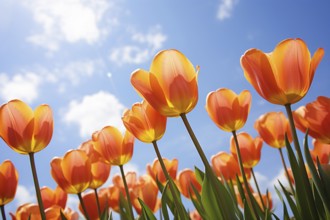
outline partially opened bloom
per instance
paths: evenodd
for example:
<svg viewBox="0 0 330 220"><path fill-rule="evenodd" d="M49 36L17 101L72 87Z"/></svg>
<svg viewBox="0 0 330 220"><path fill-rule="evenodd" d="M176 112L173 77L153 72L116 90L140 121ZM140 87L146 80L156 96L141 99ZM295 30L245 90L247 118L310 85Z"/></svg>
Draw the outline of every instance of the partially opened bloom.
<svg viewBox="0 0 330 220"><path fill-rule="evenodd" d="M305 42L300 39L286 39L278 44L271 53L265 53L257 49L253 49L247 50L241 58L241 65L244 71L244 75L247 80L263 98L272 103L275 104L283 105L296 103L304 97L309 89L313 79L316 69L324 54L324 50L321 48L317 49L312 58Z"/></svg>
<svg viewBox="0 0 330 220"><path fill-rule="evenodd" d="M295 111L293 111L293 115L296 127L300 130L305 133L308 128L308 134L312 137L321 141L325 143L330 144L330 98L323 96L319 96L316 100L312 102L307 104L306 106L302 106Z"/></svg>
<svg viewBox="0 0 330 220"><path fill-rule="evenodd" d="M10 214L13 220L31 220L41 220L41 217L38 205L36 204L30 203L26 203L18 207L15 214L11 213Z"/></svg>
<svg viewBox="0 0 330 220"><path fill-rule="evenodd" d="M155 213L160 207L160 200L158 197L158 187L155 181L148 175L144 175L139 177L139 184L137 192L137 196L148 206L153 213ZM136 201L133 204L133 205L137 213L140 215L142 214L142 208L138 200L134 200Z"/></svg>
<svg viewBox="0 0 330 220"><path fill-rule="evenodd" d="M167 118L158 112L151 106L145 101L141 103L135 103L130 110L126 110L123 115L122 119L126 129L130 131L136 138L143 142L147 143L151 143L160 139L163 135L165 131L166 127Z"/></svg>
<svg viewBox="0 0 330 220"><path fill-rule="evenodd" d="M100 219L99 217L97 204L96 200L96 196L94 192L95 191L89 191L88 193L84 193L82 196L83 203L85 204L86 210L88 214L90 220L96 220ZM102 214L103 213L107 207L107 195L108 194L99 192L98 194L98 198L100 206L100 210ZM85 214L80 203L79 205L79 209L82 214Z"/></svg>
<svg viewBox="0 0 330 220"><path fill-rule="evenodd" d="M249 91L245 90L238 95L231 90L224 88L211 92L207 95L206 102L206 109L210 117L215 124L221 129L229 132L236 131L244 126L246 122L250 109L251 103L251 95Z"/></svg>
<svg viewBox="0 0 330 220"><path fill-rule="evenodd" d="M33 111L28 105L23 102L19 100L13 100L5 104L0 107L0 120L1 124L0 129L0 135L7 145L15 151L21 154L25 154L34 153L39 151L45 148L49 143L52 137L53 131L53 117L51 108L47 105L40 105Z"/></svg>
<svg viewBox="0 0 330 220"><path fill-rule="evenodd" d="M196 177L194 172L192 170L188 169L183 169L178 175L177 180L177 184L180 191L186 198L190 198L191 196L195 197L196 196L192 187L193 187L200 193L202 188Z"/></svg>
<svg viewBox="0 0 330 220"><path fill-rule="evenodd" d="M239 142L239 147L242 159L243 167L246 168L252 168L258 164L260 160L261 154L262 143L263 143L261 138L259 137L254 138L247 133L246 132L242 132L238 134L237 133L238 144ZM230 149L231 153L237 157L236 146L233 135L230 141Z"/></svg>
<svg viewBox="0 0 330 220"><path fill-rule="evenodd" d="M84 151L80 150L70 150L65 154L63 158L56 157L50 162L51 168L51 174L53 178L60 187L66 192L72 194L76 194L80 193L84 191L88 188L90 183L92 179L91 167L91 163L87 155Z"/></svg>
<svg viewBox="0 0 330 220"><path fill-rule="evenodd" d="M316 164L317 159L317 157L321 165L322 164L328 164L330 159L330 144L326 144L318 140L315 139L314 138L312 142L314 147L310 152L313 160Z"/></svg>
<svg viewBox="0 0 330 220"><path fill-rule="evenodd" d="M157 158L153 161L152 165L148 164L146 170L147 168L147 172L154 180L155 182L157 179L163 184L165 184L167 181L166 177L161 167L159 160ZM178 168L178 160L176 159L171 160L164 158L163 157L163 161L167 171L169 175L172 179L176 179L177 172Z"/></svg>
<svg viewBox="0 0 330 220"><path fill-rule="evenodd" d="M230 154L226 152L221 151L211 157L211 159L212 167L216 175L221 178L223 177L226 181L230 181L231 179L235 184L236 180L236 175L238 176L240 181L242 181L242 177L239 166L238 162L233 154ZM250 169L244 169L247 178L249 179L251 176Z"/></svg>
<svg viewBox="0 0 330 220"><path fill-rule="evenodd" d="M44 209L46 209L52 206L56 205L62 208L63 210L66 206L67 198L67 193L63 191L61 187L57 186L53 191L51 188L45 186L40 189L42 199L44 207Z"/></svg>
<svg viewBox="0 0 330 220"><path fill-rule="evenodd" d="M109 176L111 168L111 165L105 162L104 158L102 157L100 153L95 150L94 145L95 147L95 142L94 142L90 140L81 144L81 145L77 148L82 150L86 153L90 160L91 164L91 169L92 179L90 183L89 188L94 189L96 189L103 185L107 180Z"/></svg>
<svg viewBox="0 0 330 220"><path fill-rule="evenodd" d="M66 220L77 220L79 219L79 215L78 213L74 211L69 208L64 209L61 207L57 205L55 205L50 207L46 209L45 208L46 219L49 220L61 220L64 218L61 216L61 212L63 214Z"/></svg>
<svg viewBox="0 0 330 220"><path fill-rule="evenodd" d="M125 178L127 183L129 194L132 204L133 204L138 201L134 201L137 200L138 190L139 185L136 172L134 172L130 171L125 174ZM112 180L114 186L121 191L119 193L122 193L125 197L126 195L126 193L124 183L122 177L119 175L115 175ZM113 197L113 200L119 202L119 196L117 201L117 197ZM117 195L116 191L118 190L114 190L115 194ZM121 195L119 194L118 194L118 196Z"/></svg>
<svg viewBox="0 0 330 220"><path fill-rule="evenodd" d="M179 51L172 49L170 50L164 50L159 52L154 58L149 71L139 69L134 71L131 76L131 83L135 89L153 108L164 116L173 117L180 116L180 114L189 112L196 106L198 99L197 73L199 68L195 69L191 62Z"/></svg>
<svg viewBox="0 0 330 220"><path fill-rule="evenodd" d="M130 161L133 153L134 140L134 136L130 132L126 130L124 136L117 128L110 126L106 126L100 131L95 132L92 137L92 138L95 143L95 150L99 152L106 162L112 165L116 165L120 166Z"/></svg>
<svg viewBox="0 0 330 220"><path fill-rule="evenodd" d="M289 122L288 120L282 112L269 112L259 117L255 122L254 127L258 132L260 136L263 140L265 142L270 146L276 148L281 148L286 146L285 141L285 135L286 133L289 141L290 142L292 141L292 137Z"/></svg>
<svg viewBox="0 0 330 220"><path fill-rule="evenodd" d="M14 199L16 193L18 182L18 173L12 162L10 160L6 160L1 164L0 165L0 206L6 205Z"/></svg>

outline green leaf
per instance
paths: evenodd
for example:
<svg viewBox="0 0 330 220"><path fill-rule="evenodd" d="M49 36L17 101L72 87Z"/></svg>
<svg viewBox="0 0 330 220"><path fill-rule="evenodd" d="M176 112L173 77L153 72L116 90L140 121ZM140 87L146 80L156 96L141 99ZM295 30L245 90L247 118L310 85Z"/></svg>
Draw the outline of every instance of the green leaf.
<svg viewBox="0 0 330 220"><path fill-rule="evenodd" d="M244 216L245 220L255 220L255 218L254 218L249 206L247 203L247 201L245 198L243 202L244 206Z"/></svg>
<svg viewBox="0 0 330 220"><path fill-rule="evenodd" d="M199 168L195 166L195 174L197 181L201 184L202 184L204 177L205 173L199 169Z"/></svg>
<svg viewBox="0 0 330 220"><path fill-rule="evenodd" d="M275 190L281 201L283 206L283 220L290 220L290 218L288 212L287 207L285 203L281 193L280 192L277 188L278 187L274 186ZM278 219L277 215L276 218ZM273 216L275 215L274 213Z"/></svg>
<svg viewBox="0 0 330 220"><path fill-rule="evenodd" d="M135 218L130 216L129 207L128 201L124 197L122 193L120 193L120 198L119 203L120 213L121 219L130 219Z"/></svg>
<svg viewBox="0 0 330 220"><path fill-rule="evenodd" d="M157 220L153 213L147 205L139 198L138 199L141 205L142 209L142 215L143 219L148 220Z"/></svg>
<svg viewBox="0 0 330 220"><path fill-rule="evenodd" d="M299 207L297 207L295 203L291 197L289 193L285 188L280 181L278 181L286 198L286 199L288 202L292 212L293 212L294 215L296 219L302 219L301 212L299 209Z"/></svg>

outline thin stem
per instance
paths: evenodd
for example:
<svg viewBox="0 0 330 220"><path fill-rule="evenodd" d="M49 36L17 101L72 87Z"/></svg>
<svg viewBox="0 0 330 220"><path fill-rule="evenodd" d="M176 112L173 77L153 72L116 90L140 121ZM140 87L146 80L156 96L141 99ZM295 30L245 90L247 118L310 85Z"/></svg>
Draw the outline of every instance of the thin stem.
<svg viewBox="0 0 330 220"><path fill-rule="evenodd" d="M251 170L252 176L254 180L257 190L262 206L264 211L266 210L266 207L264 203L260 189L257 181L255 176L253 168L249 169Z"/></svg>
<svg viewBox="0 0 330 220"><path fill-rule="evenodd" d="M132 205L131 201L128 187L124 171L123 166L124 165L119 165L120 170L124 185L127 198L127 199L129 206L129 213L131 217L132 220L134 220L134 216L133 212Z"/></svg>
<svg viewBox="0 0 330 220"><path fill-rule="evenodd" d="M294 195L295 193L292 183L291 183L288 171L284 158L282 150L282 148L279 148L279 150L282 162L284 168L286 173L287 179L289 183L292 194Z"/></svg>
<svg viewBox="0 0 330 220"><path fill-rule="evenodd" d="M169 187L174 200L175 206L177 207L178 213L180 217L180 219L186 219L185 217L184 210L182 210L182 205L179 200L176 193L175 194L175 189L173 183L173 181L171 181L171 178L168 172L167 171L166 167L164 163L161 155L156 141L153 141L152 143L158 159L160 163L162 170L165 176L169 183Z"/></svg>
<svg viewBox="0 0 330 220"><path fill-rule="evenodd" d="M0 206L2 218L4 220L6 220L5 209L4 210L4 205L2 205Z"/></svg>
<svg viewBox="0 0 330 220"><path fill-rule="evenodd" d="M46 220L46 216L44 210L44 206L42 200L40 189L40 188L37 175L36 167L34 157L34 152L30 152L29 155L30 163L33 176L34 183L35 187L36 194L38 202L39 209L42 220Z"/></svg>
<svg viewBox="0 0 330 220"><path fill-rule="evenodd" d="M87 210L82 198L81 193L79 193L77 194L82 208L85 216L86 220L90 220Z"/></svg>
<svg viewBox="0 0 330 220"><path fill-rule="evenodd" d="M257 216L257 212L256 212L255 208L251 202L252 196L251 192L250 192L248 183L243 166L242 159L239 146L238 140L235 129L232 133L234 138L235 144L237 155L238 160L239 164L240 171L243 178L243 182L246 190L250 199L250 203L248 200L249 205L252 209L254 213L254 216Z"/></svg>
<svg viewBox="0 0 330 220"><path fill-rule="evenodd" d="M100 205L98 194L97 189L94 189L94 192L96 200L98 212L99 217L101 220L101 214L102 216Z"/></svg>

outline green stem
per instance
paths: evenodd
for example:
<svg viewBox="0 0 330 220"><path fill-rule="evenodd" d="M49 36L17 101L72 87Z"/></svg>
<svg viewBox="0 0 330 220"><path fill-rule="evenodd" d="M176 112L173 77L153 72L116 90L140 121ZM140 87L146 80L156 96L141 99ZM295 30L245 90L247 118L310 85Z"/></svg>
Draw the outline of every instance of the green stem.
<svg viewBox="0 0 330 220"><path fill-rule="evenodd" d="M127 199L129 206L129 213L131 217L132 220L134 220L134 216L133 212L132 205L131 201L128 187L124 171L123 166L124 165L119 165L120 170L124 185L127 198Z"/></svg>
<svg viewBox="0 0 330 220"><path fill-rule="evenodd" d="M2 218L4 220L6 220L5 209L4 210L4 205L2 205L0 206Z"/></svg>
<svg viewBox="0 0 330 220"><path fill-rule="evenodd" d="M79 193L77 194L82 208L85 216L86 220L90 220L87 210L82 198L81 193Z"/></svg>
<svg viewBox="0 0 330 220"><path fill-rule="evenodd" d="M252 192L251 194L247 179L245 173L242 161L242 159L239 146L238 139L236 133L235 129L232 133L234 138L236 150L238 160L239 164L240 171L242 176L244 185L250 199L247 201L251 209L253 210L255 218L257 215L257 213L254 206L251 201L252 201Z"/></svg>
<svg viewBox="0 0 330 220"><path fill-rule="evenodd" d="M102 216L100 205L98 194L97 189L94 189L94 192L96 200L98 213L100 220L101 218L101 214Z"/></svg>
<svg viewBox="0 0 330 220"><path fill-rule="evenodd" d="M261 201L262 206L264 211L266 210L266 207L264 203L260 189L257 181L255 176L253 168L249 169L251 170L252 176L254 180L257 190L259 197Z"/></svg>
<svg viewBox="0 0 330 220"><path fill-rule="evenodd" d="M284 168L286 173L287 179L289 183L292 194L294 195L295 193L292 183L291 183L288 171L284 158L282 150L282 148L279 148L279 150L282 162Z"/></svg>
<svg viewBox="0 0 330 220"><path fill-rule="evenodd" d="M160 163L162 170L165 176L169 183L169 187L174 200L175 206L177 207L178 213L180 217L181 220L186 219L184 211L182 207L182 203L180 203L180 201L175 192L175 188L173 184L173 181L171 181L171 178L168 172L164 163L161 155L156 141L153 141L152 143L158 159Z"/></svg>
<svg viewBox="0 0 330 220"><path fill-rule="evenodd" d="M39 209L41 217L42 220L46 220L46 216L44 210L44 206L42 200L40 189L40 188L37 175L36 167L34 157L34 152L30 152L29 155L30 163L33 176L34 183L35 187L36 194L38 202Z"/></svg>

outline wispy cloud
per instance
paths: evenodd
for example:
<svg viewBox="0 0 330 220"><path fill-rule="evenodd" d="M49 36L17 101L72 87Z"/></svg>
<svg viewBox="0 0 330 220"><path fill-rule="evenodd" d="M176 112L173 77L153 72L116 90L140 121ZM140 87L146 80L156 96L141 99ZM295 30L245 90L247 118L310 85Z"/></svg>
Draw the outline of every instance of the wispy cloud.
<svg viewBox="0 0 330 220"><path fill-rule="evenodd" d="M218 19L223 20L230 18L235 5L238 3L238 0L221 0L221 2L219 6L217 17Z"/></svg>
<svg viewBox="0 0 330 220"><path fill-rule="evenodd" d="M66 113L64 115L64 121L67 123L73 123L79 125L80 135L82 138L91 137L92 133L103 128L104 126L109 125L114 126L122 130L123 130L123 126L121 118L123 110L125 109L124 105L113 95L109 93L103 91L99 91L99 92L91 95L87 95L82 98L82 100L72 100L66 110L65 109Z"/></svg>
<svg viewBox="0 0 330 220"><path fill-rule="evenodd" d="M115 48L111 51L110 58L111 61L119 65L126 64L124 63L131 64L139 64L145 62L153 56L155 52L163 47L163 45L167 38L166 34L163 34L160 26L156 26L152 28L146 33L143 33L130 30L131 34L131 40L130 38L131 43L120 47Z"/></svg>
<svg viewBox="0 0 330 220"><path fill-rule="evenodd" d="M55 0L57 1L49 0L24 0L24 6L30 10L36 23L41 26L41 31L34 33L27 38L28 41L34 44L45 48L51 51L57 51L60 47L60 42L74 43L80 41L90 44L96 43L101 37L107 34L111 26L109 23L104 24L104 20L110 21L104 18L106 14L112 7L109 1L103 0Z"/></svg>

